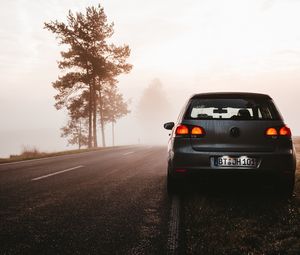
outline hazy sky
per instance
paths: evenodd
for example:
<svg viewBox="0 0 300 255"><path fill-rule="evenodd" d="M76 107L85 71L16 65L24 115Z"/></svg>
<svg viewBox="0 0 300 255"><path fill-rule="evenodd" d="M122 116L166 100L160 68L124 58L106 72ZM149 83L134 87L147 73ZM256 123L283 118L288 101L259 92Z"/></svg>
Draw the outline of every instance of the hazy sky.
<svg viewBox="0 0 300 255"><path fill-rule="evenodd" d="M155 78L159 78L167 91L175 113L167 120L173 120L184 102L190 94L206 91L248 91L268 93L274 98L294 134L300 135L300 126L298 100L300 88L300 0L208 0L195 1L157 0L148 1L134 0L106 0L100 2L104 8L109 20L115 22L115 35L112 40L116 43L128 43L133 51L130 60L134 67L131 73L120 77L119 87L126 98L132 98L132 115L125 118L119 123L119 130L129 125L135 125L135 107L144 88ZM0 154L13 143L16 148L31 141L19 138L16 142L14 134L29 130L56 130L59 141L59 129L66 121L65 113L56 111L53 106L55 92L50 83L56 80L59 73L56 62L60 57L59 53L60 49L54 35L43 29L43 22L57 19L64 22L68 10L81 11L88 5L96 5L100 1L43 0L14 0L6 1L0 0L1 13L0 20L0 113L1 117L0 134ZM135 142L138 138L134 134L125 138L119 133L119 143ZM47 147L42 142L36 146ZM48 149L57 148L53 146Z"/></svg>

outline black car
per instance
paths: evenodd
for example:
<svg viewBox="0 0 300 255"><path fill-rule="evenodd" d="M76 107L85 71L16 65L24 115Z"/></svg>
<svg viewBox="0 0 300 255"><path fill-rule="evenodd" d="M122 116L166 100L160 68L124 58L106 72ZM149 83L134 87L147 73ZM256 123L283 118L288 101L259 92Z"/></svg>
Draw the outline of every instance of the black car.
<svg viewBox="0 0 300 255"><path fill-rule="evenodd" d="M168 146L168 165L167 182L169 192L179 191L181 181L187 177L192 176L223 174L233 174L267 176L267 178L273 180L277 187L283 194L292 195L294 187L296 163L296 158L290 130L286 125L281 115L270 96L256 93L226 93L203 93L192 96L184 107L179 116L177 123L169 122L164 124L164 128L172 131Z"/></svg>

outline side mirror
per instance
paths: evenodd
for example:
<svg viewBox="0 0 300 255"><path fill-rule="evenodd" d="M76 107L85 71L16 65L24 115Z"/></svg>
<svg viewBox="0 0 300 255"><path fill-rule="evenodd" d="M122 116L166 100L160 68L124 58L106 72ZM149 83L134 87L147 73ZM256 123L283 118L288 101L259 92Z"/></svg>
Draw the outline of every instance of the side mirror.
<svg viewBox="0 0 300 255"><path fill-rule="evenodd" d="M168 122L164 124L164 128L168 130L172 130L175 124L174 122Z"/></svg>

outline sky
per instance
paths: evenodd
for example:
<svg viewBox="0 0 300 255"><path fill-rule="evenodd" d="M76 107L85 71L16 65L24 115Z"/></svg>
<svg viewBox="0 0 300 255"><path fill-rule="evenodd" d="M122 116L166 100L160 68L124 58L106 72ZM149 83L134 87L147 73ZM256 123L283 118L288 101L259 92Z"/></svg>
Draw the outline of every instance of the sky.
<svg viewBox="0 0 300 255"><path fill-rule="evenodd" d="M155 0L150 1L130 0L105 0L101 1L83 0L79 1L63 0L14 0L6 1L0 0L0 114L1 118L0 133L0 157L20 152L23 146L35 146L42 150L51 151L64 149L67 142L60 137L60 129L67 121L66 111L57 111L54 107L54 96L56 92L50 84L57 79L59 72L57 65L62 48L58 44L53 34L43 28L43 22L54 20L65 21L68 10L83 11L86 6L102 4L109 20L115 23L115 33L111 41L117 44L128 44L132 50L129 62L135 66L130 73L119 77L119 88L126 99L132 99L130 115L119 121L116 128L116 139L118 144L136 143L140 139L138 130L133 129L132 133L124 135L125 128L138 126L136 119L136 108L143 90L156 78L160 79L168 96L173 112L166 121L174 121L183 104L191 94L212 91L243 91L267 93L273 97L294 135L300 135L300 121L298 117L298 97L300 90L300 0L203 0L199 1ZM164 144L168 135L160 141Z"/></svg>

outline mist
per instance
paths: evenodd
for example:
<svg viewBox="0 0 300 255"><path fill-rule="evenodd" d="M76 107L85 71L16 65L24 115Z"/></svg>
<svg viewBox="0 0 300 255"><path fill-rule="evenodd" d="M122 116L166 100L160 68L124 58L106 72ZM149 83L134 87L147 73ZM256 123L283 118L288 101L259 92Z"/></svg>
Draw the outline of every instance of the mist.
<svg viewBox="0 0 300 255"><path fill-rule="evenodd" d="M163 123L170 121L175 121L183 105L192 94L213 91L241 91L266 93L273 97L284 117L286 123L291 129L294 136L300 135L300 121L297 116L300 75L300 30L298 30L300 5L297 1L246 1L242 4L238 1L201 1L201 3L190 1L185 3L173 1L154 1L148 4L133 0L126 3L116 0L101 2L109 19L115 23L115 34L112 41L129 44L131 51L130 63L134 66L129 75L120 75L118 86L126 101L131 99L130 114L117 121L115 128L115 144L167 144L169 131L163 129ZM0 157L7 157L12 154L19 154L23 146L34 146L43 151L56 151L76 148L76 146L67 146L67 140L60 137L60 128L67 123L66 111L57 111L54 107L54 96L56 92L50 84L60 75L56 62L60 57L61 48L52 36L43 29L43 22L56 19L64 20L68 10L81 11L88 5L96 5L98 1L81 1L80 4L73 1L26 2L15 0L0 3L1 8L5 14L0 18L2 35L0 42L1 63L0 68L0 111L1 115L0 138ZM155 94L148 96L146 113L141 114L146 91L153 86L153 81L159 81L161 98ZM111 125L107 124L105 128L108 147L112 144Z"/></svg>

